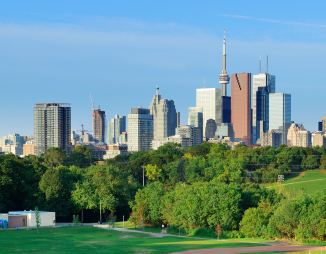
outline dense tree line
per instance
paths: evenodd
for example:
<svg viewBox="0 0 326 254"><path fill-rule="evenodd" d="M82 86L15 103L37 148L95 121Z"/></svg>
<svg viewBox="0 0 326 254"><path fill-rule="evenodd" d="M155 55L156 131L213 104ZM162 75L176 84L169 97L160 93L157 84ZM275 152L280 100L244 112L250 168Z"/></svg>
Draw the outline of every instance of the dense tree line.
<svg viewBox="0 0 326 254"><path fill-rule="evenodd" d="M131 220L136 224L143 222L155 225L168 223L175 227L181 227L185 230L206 230L212 235L217 225L222 226L225 236L285 237L298 238L302 228L305 237L323 239L325 238L326 217L324 192L308 197L304 192L288 194L285 190L260 188L259 183L276 182L278 175L286 175L299 171L319 168L326 169L326 153L324 147L305 148L281 146L275 149L271 147L259 148L249 148L242 144L237 146L232 150L225 144L213 144L205 142L201 145L182 150L178 144L169 143L154 151L142 152L116 157L100 165L92 156L92 151L82 146L76 147L68 157L63 149L55 148L48 149L42 156L28 156L21 158L11 154L0 156L0 212L33 209L36 205L41 210L55 211L58 221L70 221L73 214L80 212L82 208L98 212L101 207L106 219L112 211L119 215L132 213ZM145 186L141 186L145 177Z"/></svg>

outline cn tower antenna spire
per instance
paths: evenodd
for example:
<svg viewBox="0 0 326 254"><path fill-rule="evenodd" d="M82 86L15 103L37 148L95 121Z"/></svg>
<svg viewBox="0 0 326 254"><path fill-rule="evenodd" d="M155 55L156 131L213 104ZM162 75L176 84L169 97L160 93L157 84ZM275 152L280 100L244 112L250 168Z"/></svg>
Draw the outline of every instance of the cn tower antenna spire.
<svg viewBox="0 0 326 254"><path fill-rule="evenodd" d="M224 31L223 48L223 67L222 74L221 74L219 79L219 83L222 84L222 96L226 96L227 95L226 86L229 82L230 79L227 73L226 68L226 46L225 33L225 29L224 27Z"/></svg>

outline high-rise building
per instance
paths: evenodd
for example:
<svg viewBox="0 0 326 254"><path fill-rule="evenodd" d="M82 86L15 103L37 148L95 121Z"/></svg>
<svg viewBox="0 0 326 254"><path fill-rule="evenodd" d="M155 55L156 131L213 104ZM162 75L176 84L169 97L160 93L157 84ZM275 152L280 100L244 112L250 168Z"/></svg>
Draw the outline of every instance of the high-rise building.
<svg viewBox="0 0 326 254"><path fill-rule="evenodd" d="M269 129L282 134L282 144L287 144L287 136L288 130L291 124L291 94L285 93L272 93L270 94L269 95Z"/></svg>
<svg viewBox="0 0 326 254"><path fill-rule="evenodd" d="M206 141L207 141L212 138L214 138L217 127L216 123L214 119L208 119L207 121L205 135Z"/></svg>
<svg viewBox="0 0 326 254"><path fill-rule="evenodd" d="M154 140L167 137L175 135L175 129L177 126L177 114L173 100L161 99L161 95L158 94L158 87L156 87L156 94L155 94L149 107L150 111L150 114L153 115L154 127Z"/></svg>
<svg viewBox="0 0 326 254"><path fill-rule="evenodd" d="M325 132L321 131L317 131L319 132L315 132L311 134L312 142L312 146L321 146L319 147L323 146L326 147L326 141Z"/></svg>
<svg viewBox="0 0 326 254"><path fill-rule="evenodd" d="M192 125L180 125L180 126L176 128L176 135L180 135L191 139L191 146L193 146L200 145L202 142L203 141L201 132L200 128L196 127Z"/></svg>
<svg viewBox="0 0 326 254"><path fill-rule="evenodd" d="M322 116L322 131L325 131L326 133L326 116Z"/></svg>
<svg viewBox="0 0 326 254"><path fill-rule="evenodd" d="M300 130L302 131L298 131L298 134L297 132L296 136L297 142L296 140L297 146L304 147L311 147L311 135L310 131L304 130Z"/></svg>
<svg viewBox="0 0 326 254"><path fill-rule="evenodd" d="M93 110L93 138L95 142L104 143L106 143L107 133L106 118L105 111L102 111L99 109L95 110Z"/></svg>
<svg viewBox="0 0 326 254"><path fill-rule="evenodd" d="M261 136L261 146L263 147L267 146L271 146L275 148L282 144L282 134L280 133L278 133L272 130L268 130L266 133L262 133Z"/></svg>
<svg viewBox="0 0 326 254"><path fill-rule="evenodd" d="M297 141L297 135L299 131L304 130L304 128L302 124L296 124L292 122L288 130L287 135L287 146L289 147L293 147L298 146Z"/></svg>
<svg viewBox="0 0 326 254"><path fill-rule="evenodd" d="M318 131L322 131L322 121L321 121L319 122L318 123Z"/></svg>
<svg viewBox="0 0 326 254"><path fill-rule="evenodd" d="M151 147L151 143L153 139L153 115L150 114L150 110L145 108L131 108L131 114L128 114L128 152L148 151Z"/></svg>
<svg viewBox="0 0 326 254"><path fill-rule="evenodd" d="M176 112L177 116L177 126L181 125L180 124L180 112Z"/></svg>
<svg viewBox="0 0 326 254"><path fill-rule="evenodd" d="M275 76L271 75L267 73L261 73L257 75L253 75L253 94L252 125L252 142L255 144L258 139L260 139L260 133L267 132L269 128L269 93L275 93ZM262 127L264 129L261 129L261 125Z"/></svg>
<svg viewBox="0 0 326 254"><path fill-rule="evenodd" d="M222 123L221 126L217 126L216 132L215 133L215 137L222 139L226 137L229 137L229 140L232 141L234 140L234 136L233 127L232 123Z"/></svg>
<svg viewBox="0 0 326 254"><path fill-rule="evenodd" d="M221 108L222 116L222 123L231 123L231 97L229 96L222 96L222 110Z"/></svg>
<svg viewBox="0 0 326 254"><path fill-rule="evenodd" d="M199 107L189 107L188 112L188 125L192 125L196 127L200 128L201 132L201 136L203 141L203 112L202 114L203 109Z"/></svg>
<svg viewBox="0 0 326 254"><path fill-rule="evenodd" d="M249 145L251 141L251 73L237 73L231 75L231 122L233 125L234 134L236 139L241 138L242 141L246 141Z"/></svg>
<svg viewBox="0 0 326 254"><path fill-rule="evenodd" d="M54 147L58 147L66 150L67 155L71 153L71 137L70 139L71 131L71 108L69 103L38 103L34 108L34 138L35 136L34 144L35 154L40 155L44 153L49 148Z"/></svg>
<svg viewBox="0 0 326 254"><path fill-rule="evenodd" d="M206 131L206 126L207 122L209 119L213 119L218 127L222 122L222 104L221 89L215 88L199 88L201 89L196 89L196 107L198 108L202 108L203 118L203 135L205 135Z"/></svg>
<svg viewBox="0 0 326 254"><path fill-rule="evenodd" d="M119 136L122 135L123 132L126 132L126 117L124 116L114 115L116 116L112 119L111 120L108 125L108 143L112 144L120 142L119 141Z"/></svg>

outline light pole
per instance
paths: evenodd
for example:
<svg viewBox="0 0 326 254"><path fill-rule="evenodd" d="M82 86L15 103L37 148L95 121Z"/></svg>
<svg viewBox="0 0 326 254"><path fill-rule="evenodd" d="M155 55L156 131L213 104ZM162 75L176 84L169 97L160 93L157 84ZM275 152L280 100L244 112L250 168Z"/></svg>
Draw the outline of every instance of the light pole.
<svg viewBox="0 0 326 254"><path fill-rule="evenodd" d="M143 165L141 166L143 170L143 187L144 185L144 170L145 166Z"/></svg>
<svg viewBox="0 0 326 254"><path fill-rule="evenodd" d="M101 206L101 202L100 204L100 224L102 223L102 219Z"/></svg>

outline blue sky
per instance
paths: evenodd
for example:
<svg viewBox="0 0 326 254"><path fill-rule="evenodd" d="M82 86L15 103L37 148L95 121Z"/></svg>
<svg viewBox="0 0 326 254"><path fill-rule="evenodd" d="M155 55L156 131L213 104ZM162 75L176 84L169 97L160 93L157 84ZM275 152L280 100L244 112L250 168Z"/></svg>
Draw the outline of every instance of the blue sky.
<svg viewBox="0 0 326 254"><path fill-rule="evenodd" d="M45 102L69 102L72 107L72 129L80 129L81 123L91 130L91 103L89 93L92 93L94 103L106 112L109 121L115 114L127 115L132 107L148 107L158 85L163 98L174 100L177 110L181 112L181 123L187 123L187 108L195 105L195 89L203 86L204 74L206 78L206 87L221 87L218 83L218 77L222 70L222 50L223 28L226 27L227 45L227 69L229 74L240 72L259 73L259 56L263 58L263 68L266 69L265 58L269 55L269 72L276 76L276 92L292 93L292 120L298 123L303 123L307 129L316 130L317 124L326 113L322 106L325 92L324 61L326 57L326 18L324 14L326 4L322 2L290 1L271 1L267 4L262 1L186 1L55 1L2 1L0 11L0 85L1 89L0 136L14 132L23 135L33 135L33 111L34 103Z"/></svg>

